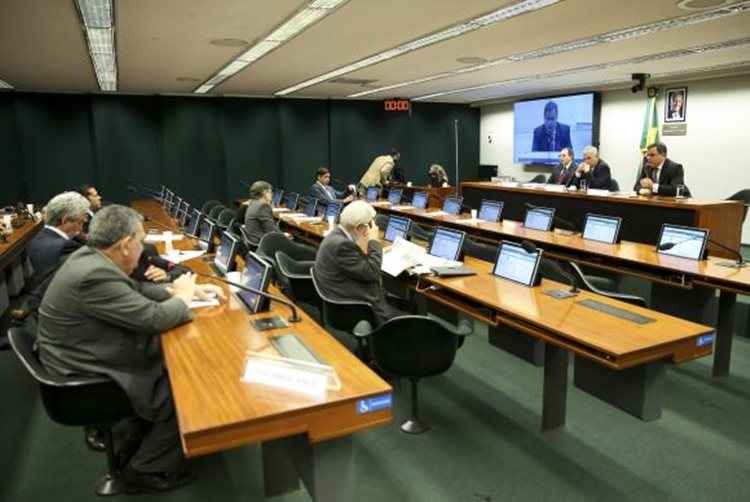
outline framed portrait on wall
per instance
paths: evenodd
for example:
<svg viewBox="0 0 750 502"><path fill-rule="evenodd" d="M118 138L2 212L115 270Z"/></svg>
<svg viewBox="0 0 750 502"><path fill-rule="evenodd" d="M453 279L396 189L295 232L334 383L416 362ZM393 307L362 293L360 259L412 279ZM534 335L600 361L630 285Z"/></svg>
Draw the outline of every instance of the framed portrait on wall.
<svg viewBox="0 0 750 502"><path fill-rule="evenodd" d="M687 92L687 87L682 88L674 88L666 90L665 99L665 109L664 122L686 122Z"/></svg>

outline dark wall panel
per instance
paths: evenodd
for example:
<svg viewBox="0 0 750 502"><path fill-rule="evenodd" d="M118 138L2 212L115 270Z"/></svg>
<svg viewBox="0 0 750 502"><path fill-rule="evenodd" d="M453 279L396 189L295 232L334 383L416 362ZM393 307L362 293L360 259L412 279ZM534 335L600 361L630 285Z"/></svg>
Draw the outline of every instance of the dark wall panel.
<svg viewBox="0 0 750 502"><path fill-rule="evenodd" d="M281 147L281 177L279 181L290 191L296 191L306 194L314 180L314 174L319 167L329 165L328 102L321 100L278 100Z"/></svg>
<svg viewBox="0 0 750 502"><path fill-rule="evenodd" d="M25 198L26 186L24 169L18 136L18 130L14 108L14 94L9 92L2 92L0 98L0 206L4 206Z"/></svg>

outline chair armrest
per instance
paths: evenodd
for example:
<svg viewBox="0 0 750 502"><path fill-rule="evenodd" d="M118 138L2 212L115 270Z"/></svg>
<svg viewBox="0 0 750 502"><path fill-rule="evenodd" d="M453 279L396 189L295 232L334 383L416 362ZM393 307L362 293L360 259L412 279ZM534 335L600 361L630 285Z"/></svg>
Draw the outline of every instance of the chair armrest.
<svg viewBox="0 0 750 502"><path fill-rule="evenodd" d="M370 322L365 320L362 320L357 323L353 329L353 334L357 337L367 337L373 332L373 328Z"/></svg>
<svg viewBox="0 0 750 502"><path fill-rule="evenodd" d="M463 337L468 336L473 334L473 324L471 320L467 318L463 318L459 319L458 324L454 325L428 312L428 317L437 322L454 335Z"/></svg>

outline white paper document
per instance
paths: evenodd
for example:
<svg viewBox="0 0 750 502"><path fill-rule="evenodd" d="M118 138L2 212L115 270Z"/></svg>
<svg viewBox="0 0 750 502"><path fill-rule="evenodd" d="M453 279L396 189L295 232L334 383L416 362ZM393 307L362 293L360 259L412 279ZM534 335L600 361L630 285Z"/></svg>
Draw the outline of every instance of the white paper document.
<svg viewBox="0 0 750 502"><path fill-rule="evenodd" d="M391 209L396 210L408 210L417 209L410 205L395 205L397 206L392 206Z"/></svg>
<svg viewBox="0 0 750 502"><path fill-rule="evenodd" d="M289 211L289 209L284 207L275 207L271 210L275 213L285 212Z"/></svg>
<svg viewBox="0 0 750 502"><path fill-rule="evenodd" d="M167 238L163 234L159 233L155 234L150 233L146 235L144 242L166 242ZM174 241L183 240L183 234L173 234L169 240Z"/></svg>
<svg viewBox="0 0 750 502"><path fill-rule="evenodd" d="M610 191L605 189L593 189L589 188L586 192L587 195L596 196L606 196L610 195Z"/></svg>
<svg viewBox="0 0 750 502"><path fill-rule="evenodd" d="M218 306L220 303L218 299L214 298L205 300L201 300L196 298L194 298L191 302L189 306L190 309L194 309L206 307Z"/></svg>
<svg viewBox="0 0 750 502"><path fill-rule="evenodd" d="M567 190L566 189L565 185L559 184L549 184L544 186L544 190L546 191L555 192L564 192Z"/></svg>
<svg viewBox="0 0 750 502"><path fill-rule="evenodd" d="M434 211L426 213L426 215L431 217L446 216L450 214L446 212L441 210L437 210L439 211Z"/></svg>
<svg viewBox="0 0 750 502"><path fill-rule="evenodd" d="M422 247L398 237L391 248L383 254L383 260L381 266L381 270L394 277L412 267L417 274L429 273L431 267L460 267L463 262L448 260L428 254L426 250Z"/></svg>
<svg viewBox="0 0 750 502"><path fill-rule="evenodd" d="M205 250L197 250L185 251L173 250L173 252L162 255L162 259L163 258L175 263L180 263L191 259L196 258L205 254Z"/></svg>

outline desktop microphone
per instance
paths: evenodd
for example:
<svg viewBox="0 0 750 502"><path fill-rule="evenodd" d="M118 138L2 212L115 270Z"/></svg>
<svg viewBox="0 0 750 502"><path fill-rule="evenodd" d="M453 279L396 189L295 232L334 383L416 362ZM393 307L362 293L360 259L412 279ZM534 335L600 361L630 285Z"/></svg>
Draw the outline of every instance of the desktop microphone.
<svg viewBox="0 0 750 502"><path fill-rule="evenodd" d="M567 280L571 286L569 293L576 295L579 293L578 284L575 276L564 270L560 264L556 261L542 256L542 263L555 271ZM534 253L538 251L537 245L527 240L521 242L522 248L528 253Z"/></svg>
<svg viewBox="0 0 750 502"><path fill-rule="evenodd" d="M553 220L558 228L559 226L566 227L570 232L578 233L576 230L576 225L569 221L562 218L556 214L553 216ZM530 203L526 202L525 205L528 209L539 209L540 207Z"/></svg>
<svg viewBox="0 0 750 502"><path fill-rule="evenodd" d="M708 243L712 244L727 251L728 251L737 257L736 262L722 262L716 264L718 265L730 268L745 268L747 265L742 255L738 251L717 242L709 238L707 239ZM692 237L681 241L664 243L657 246L657 249L662 251L671 249L677 245L686 242L699 239L696 237Z"/></svg>

